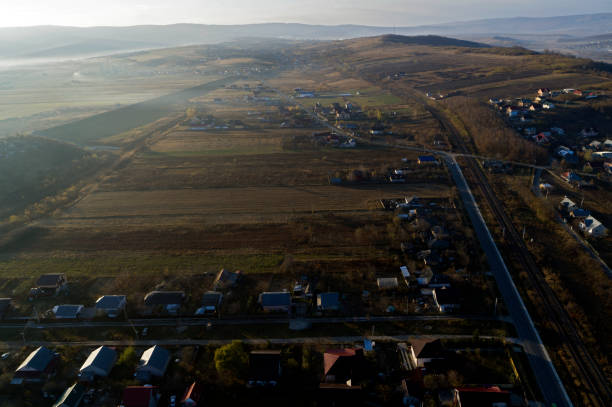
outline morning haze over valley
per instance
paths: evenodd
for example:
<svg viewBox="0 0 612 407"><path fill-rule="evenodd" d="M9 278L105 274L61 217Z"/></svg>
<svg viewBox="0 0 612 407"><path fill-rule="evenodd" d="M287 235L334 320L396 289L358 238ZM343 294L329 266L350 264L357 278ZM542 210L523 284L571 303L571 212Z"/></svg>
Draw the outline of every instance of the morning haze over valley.
<svg viewBox="0 0 612 407"><path fill-rule="evenodd" d="M219 406L612 407L611 324L612 252L612 6L606 1L563 2L410 0L336 1L132 1L31 0L6 4L0 17L0 407L170 407Z"/></svg>

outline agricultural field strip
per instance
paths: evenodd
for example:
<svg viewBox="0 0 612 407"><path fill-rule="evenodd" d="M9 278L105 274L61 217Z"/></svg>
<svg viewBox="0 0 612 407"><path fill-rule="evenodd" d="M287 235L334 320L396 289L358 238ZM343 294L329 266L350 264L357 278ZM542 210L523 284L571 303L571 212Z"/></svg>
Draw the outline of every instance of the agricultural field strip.
<svg viewBox="0 0 612 407"><path fill-rule="evenodd" d="M106 192L94 192L86 197L63 215L63 219L84 218L97 218L130 216L181 215L202 215L243 214L247 213L268 214L332 210L355 210L371 208L379 199L392 196L418 195L422 197L438 197L448 193L448 187L437 185L421 185L402 186L379 186L375 188L367 188L328 186L262 187L165 190Z"/></svg>

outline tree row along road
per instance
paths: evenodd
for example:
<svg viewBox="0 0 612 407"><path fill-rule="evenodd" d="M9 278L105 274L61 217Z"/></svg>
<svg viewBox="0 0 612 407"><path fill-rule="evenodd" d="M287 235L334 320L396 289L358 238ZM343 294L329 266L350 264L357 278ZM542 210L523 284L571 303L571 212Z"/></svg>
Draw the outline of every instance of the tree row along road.
<svg viewBox="0 0 612 407"><path fill-rule="evenodd" d="M473 158L466 158L468 169L477 181L477 185L498 222L506 230L509 250L522 266L527 273L531 284L534 288L550 323L554 326L554 330L572 363L578 370L578 375L582 381L585 389L585 393L593 405L604 407L612 406L612 392L605 376L594 361L584 343L579 336L573 323L551 288L546 281L543 274L533 259L522 238L497 198L481 168ZM536 370L536 375L544 392L548 397L549 402L556 402L558 406L571 404L558 399L565 391L554 383L558 377L555 370L554 377L543 377L539 374L546 372ZM468 151L463 140L457 130L443 114L433 107L426 105L433 116L437 118L451 136L455 144L464 152ZM535 327L530 328L526 321L521 322L522 317L513 310L504 295L506 302L509 307L520 337L524 338L535 334L541 343ZM543 367L541 362L534 359L532 365ZM498 280L498 284L503 293L503 281ZM508 278L511 283L511 278L508 273Z"/></svg>

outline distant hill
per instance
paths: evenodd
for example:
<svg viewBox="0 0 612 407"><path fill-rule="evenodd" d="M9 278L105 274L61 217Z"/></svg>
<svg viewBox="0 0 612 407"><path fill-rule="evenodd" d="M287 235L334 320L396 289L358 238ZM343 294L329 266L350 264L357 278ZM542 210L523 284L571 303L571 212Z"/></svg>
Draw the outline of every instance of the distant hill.
<svg viewBox="0 0 612 407"><path fill-rule="evenodd" d="M43 26L12 28L0 28L0 59L61 58L85 57L90 55L201 44L214 44L242 39L253 38L296 40L335 40L395 34L406 36L417 36L430 35L474 39L500 37L522 38L529 37L537 42L540 36L557 36L586 37L607 34L612 26L612 13L541 18L527 18L523 17L481 20L412 27L381 27L350 25L333 26L277 23L244 25L214 25L180 24L157 26L150 25L123 27L75 27ZM473 46L456 42L455 46ZM433 46L437 39L430 38Z"/></svg>
<svg viewBox="0 0 612 407"><path fill-rule="evenodd" d="M434 35L418 36L390 35L385 35L378 38L383 45L390 44L418 45L433 46L460 47L469 47L478 48L489 47L488 45L476 42L462 40L446 37Z"/></svg>

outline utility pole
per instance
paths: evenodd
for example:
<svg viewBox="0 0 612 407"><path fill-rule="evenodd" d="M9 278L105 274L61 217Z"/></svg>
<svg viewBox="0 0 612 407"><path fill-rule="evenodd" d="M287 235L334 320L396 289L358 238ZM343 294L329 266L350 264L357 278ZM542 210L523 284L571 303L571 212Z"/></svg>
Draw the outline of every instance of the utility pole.
<svg viewBox="0 0 612 407"><path fill-rule="evenodd" d="M526 230L526 226L524 224L523 228L522 237L524 241L525 238Z"/></svg>

